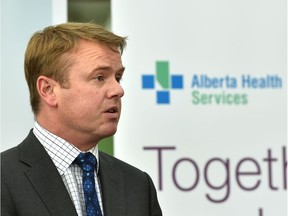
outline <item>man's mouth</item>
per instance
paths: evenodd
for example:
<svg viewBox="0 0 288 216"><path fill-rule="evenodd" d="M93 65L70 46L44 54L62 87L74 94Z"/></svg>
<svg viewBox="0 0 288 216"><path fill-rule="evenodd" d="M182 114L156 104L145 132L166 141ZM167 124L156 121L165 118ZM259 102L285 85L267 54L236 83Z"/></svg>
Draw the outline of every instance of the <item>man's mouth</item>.
<svg viewBox="0 0 288 216"><path fill-rule="evenodd" d="M109 109L105 112L112 113L117 113L118 112L118 108L116 107L114 107Z"/></svg>

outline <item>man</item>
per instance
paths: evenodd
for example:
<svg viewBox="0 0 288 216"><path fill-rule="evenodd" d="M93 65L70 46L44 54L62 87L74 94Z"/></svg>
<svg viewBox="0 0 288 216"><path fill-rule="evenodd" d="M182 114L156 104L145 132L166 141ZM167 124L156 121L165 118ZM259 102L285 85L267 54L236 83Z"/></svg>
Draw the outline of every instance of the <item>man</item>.
<svg viewBox="0 0 288 216"><path fill-rule="evenodd" d="M112 135L116 132L121 110L121 99L124 93L120 83L124 70L121 59L121 55L126 44L126 38L118 36L93 23L68 23L48 27L41 31L35 33L29 41L25 55L25 76L28 84L32 109L35 115L35 125L26 138L21 144L1 154L1 215L38 216L50 215L57 216L90 215L124 216L158 216L162 215L158 202L155 187L149 175L117 159L102 152L98 151L97 144L101 139ZM88 170L89 165L93 170Z"/></svg>

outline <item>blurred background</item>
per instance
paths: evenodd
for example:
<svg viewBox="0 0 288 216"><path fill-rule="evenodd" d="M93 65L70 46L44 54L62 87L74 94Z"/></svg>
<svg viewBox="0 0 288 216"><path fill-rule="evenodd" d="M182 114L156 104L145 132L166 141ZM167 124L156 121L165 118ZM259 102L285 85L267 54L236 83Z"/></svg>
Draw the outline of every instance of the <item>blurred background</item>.
<svg viewBox="0 0 288 216"><path fill-rule="evenodd" d="M1 126L1 152L17 145L23 140L34 123L33 115L29 104L29 96L24 77L23 62L26 45L31 35L36 31L48 26L68 21L75 22L94 22L101 25L119 35L128 36L128 45L123 56L123 61L126 68L122 85L125 90L122 115L116 135L103 140L99 145L100 149L137 167L151 175L157 189L164 216L176 215L187 216L193 215L204 216L216 215L235 216L287 216L287 37L287 0L177 0L148 0L144 1L126 0L1 0Z"/></svg>
<svg viewBox="0 0 288 216"><path fill-rule="evenodd" d="M77 22L94 22L103 26L108 29L111 29L111 4L110 0L68 0L68 21Z"/></svg>

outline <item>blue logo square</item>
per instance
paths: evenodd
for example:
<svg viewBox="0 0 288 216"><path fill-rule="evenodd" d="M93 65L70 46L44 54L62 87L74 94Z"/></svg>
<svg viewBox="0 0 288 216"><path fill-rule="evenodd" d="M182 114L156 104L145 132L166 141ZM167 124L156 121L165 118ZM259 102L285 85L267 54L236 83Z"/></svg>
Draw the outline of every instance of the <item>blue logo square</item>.
<svg viewBox="0 0 288 216"><path fill-rule="evenodd" d="M169 104L170 102L170 96L169 91L157 91L157 103L160 104Z"/></svg>
<svg viewBox="0 0 288 216"><path fill-rule="evenodd" d="M143 75L142 78L142 88L145 89L153 89L155 88L154 75Z"/></svg>
<svg viewBox="0 0 288 216"><path fill-rule="evenodd" d="M183 87L183 76L181 75L173 75L171 76L172 82L172 89L182 89Z"/></svg>

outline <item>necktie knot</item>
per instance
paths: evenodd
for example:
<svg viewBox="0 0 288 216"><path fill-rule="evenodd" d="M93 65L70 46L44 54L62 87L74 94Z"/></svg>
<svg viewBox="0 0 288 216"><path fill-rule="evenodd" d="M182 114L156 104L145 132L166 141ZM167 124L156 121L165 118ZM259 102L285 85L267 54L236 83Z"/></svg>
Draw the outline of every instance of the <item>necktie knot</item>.
<svg viewBox="0 0 288 216"><path fill-rule="evenodd" d="M92 153L88 152L86 153L80 153L75 160L75 163L80 166L84 173L85 172L94 172L95 167L97 163L96 158Z"/></svg>

